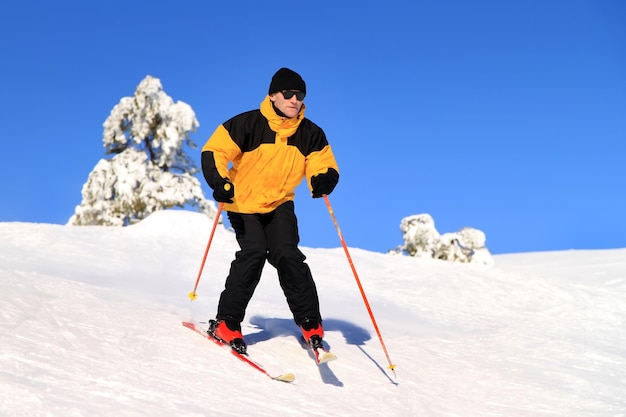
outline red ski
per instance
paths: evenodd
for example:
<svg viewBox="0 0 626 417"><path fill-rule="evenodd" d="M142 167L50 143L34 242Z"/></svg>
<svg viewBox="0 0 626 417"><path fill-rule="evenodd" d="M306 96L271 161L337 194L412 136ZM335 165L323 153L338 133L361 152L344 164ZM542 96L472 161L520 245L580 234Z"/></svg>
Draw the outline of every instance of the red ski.
<svg viewBox="0 0 626 417"><path fill-rule="evenodd" d="M315 346L308 342L302 338L303 343L311 350L318 365L320 365L337 359L336 355L328 350L320 343Z"/></svg>
<svg viewBox="0 0 626 417"><path fill-rule="evenodd" d="M258 371L275 380L289 383L295 381L295 375L291 373L287 373L276 376L272 375L267 371L258 363L253 360L246 354L241 354L234 350L228 345L208 333L196 324L192 322L182 322L182 325L192 330L218 345L227 349L236 357Z"/></svg>
<svg viewBox="0 0 626 417"><path fill-rule="evenodd" d="M312 349L318 364L323 364L330 361L338 359L337 358L337 356L333 353L326 350L320 349Z"/></svg>

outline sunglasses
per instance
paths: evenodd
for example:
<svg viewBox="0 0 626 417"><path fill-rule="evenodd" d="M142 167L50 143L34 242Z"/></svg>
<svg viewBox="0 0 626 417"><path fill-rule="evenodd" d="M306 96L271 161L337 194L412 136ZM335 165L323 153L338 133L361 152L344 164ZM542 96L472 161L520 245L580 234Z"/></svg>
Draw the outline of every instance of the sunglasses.
<svg viewBox="0 0 626 417"><path fill-rule="evenodd" d="M305 93L291 90L283 90L281 92L284 98L288 100L290 99L295 95L298 101L302 101L305 97Z"/></svg>

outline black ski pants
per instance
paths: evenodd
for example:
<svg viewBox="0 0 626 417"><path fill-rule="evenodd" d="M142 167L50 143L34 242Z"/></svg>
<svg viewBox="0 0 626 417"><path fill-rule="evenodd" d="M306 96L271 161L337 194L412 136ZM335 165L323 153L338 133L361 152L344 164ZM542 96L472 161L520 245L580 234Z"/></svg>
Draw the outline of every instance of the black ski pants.
<svg viewBox="0 0 626 417"><path fill-rule="evenodd" d="M268 214L247 214L228 212L228 217L235 232L240 249L236 254L219 301L217 319L243 321L247 306L259 282L266 259L271 265L277 269L279 281L296 324L307 318L314 318L321 320L317 290L309 268L305 262L305 256L298 248L299 238L297 222L293 201L287 201Z"/></svg>

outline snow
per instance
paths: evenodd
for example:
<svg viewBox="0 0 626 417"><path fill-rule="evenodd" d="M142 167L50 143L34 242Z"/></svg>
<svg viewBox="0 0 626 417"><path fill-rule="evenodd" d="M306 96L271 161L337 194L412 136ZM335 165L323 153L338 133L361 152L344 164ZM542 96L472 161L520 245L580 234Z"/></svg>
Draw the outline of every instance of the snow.
<svg viewBox="0 0 626 417"><path fill-rule="evenodd" d="M273 269L268 264L242 327L252 356L272 373L293 372L297 378L292 384L273 381L181 325L183 319L211 319L236 246L233 233L218 226L194 302L189 299L212 226L212 219L199 213L173 210L156 212L138 224L124 228L0 222L0 416L274 416L279 415L348 416L626 416L626 249L496 255L494 267L377 253L350 247L350 253L396 371L396 377L387 368L388 364L339 241L335 249L303 248L318 285L328 344L340 359L318 367L300 342Z"/></svg>

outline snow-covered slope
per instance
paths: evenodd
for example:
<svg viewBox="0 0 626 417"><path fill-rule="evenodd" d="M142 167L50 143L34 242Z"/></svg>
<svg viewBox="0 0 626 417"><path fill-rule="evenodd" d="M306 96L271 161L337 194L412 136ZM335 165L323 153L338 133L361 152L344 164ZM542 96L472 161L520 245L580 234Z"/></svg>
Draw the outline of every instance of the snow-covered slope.
<svg viewBox="0 0 626 417"><path fill-rule="evenodd" d="M318 284L328 343L340 360L318 367L300 343L272 266L267 266L242 328L252 356L273 372L295 372L294 384L272 381L182 326L181 319L211 319L236 246L233 233L218 227L194 302L189 300L213 221L206 216L184 211L157 212L137 225L125 228L83 227L0 222L0 416L288 416L626 416L626 249L495 255L496 266L490 268L374 253L353 248L349 249L398 376L386 369L387 361L342 249L303 249Z"/></svg>

